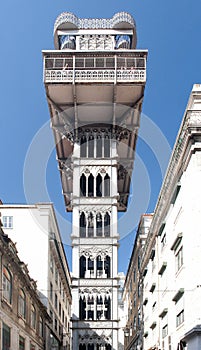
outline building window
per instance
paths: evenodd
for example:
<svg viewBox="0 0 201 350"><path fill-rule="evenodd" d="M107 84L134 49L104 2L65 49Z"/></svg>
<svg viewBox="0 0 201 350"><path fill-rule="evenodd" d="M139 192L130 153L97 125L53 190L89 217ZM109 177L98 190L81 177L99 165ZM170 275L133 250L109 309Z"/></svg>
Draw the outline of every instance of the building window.
<svg viewBox="0 0 201 350"><path fill-rule="evenodd" d="M36 349L34 344L32 343L30 343L30 350L35 350Z"/></svg>
<svg viewBox="0 0 201 350"><path fill-rule="evenodd" d="M184 310L182 310L178 315L177 313L176 320L176 325L177 327L181 325L184 321Z"/></svg>
<svg viewBox="0 0 201 350"><path fill-rule="evenodd" d="M83 211L80 216L80 237L86 237L86 217Z"/></svg>
<svg viewBox="0 0 201 350"><path fill-rule="evenodd" d="M24 291L21 289L20 288L18 299L18 311L19 315L25 319L26 315L26 299Z"/></svg>
<svg viewBox="0 0 201 350"><path fill-rule="evenodd" d="M55 268L55 283L58 284L58 273L56 265Z"/></svg>
<svg viewBox="0 0 201 350"><path fill-rule="evenodd" d="M104 235L105 237L109 237L110 235L110 217L109 213L106 213L104 217Z"/></svg>
<svg viewBox="0 0 201 350"><path fill-rule="evenodd" d="M31 306L31 327L34 329L36 329L36 310L33 304Z"/></svg>
<svg viewBox="0 0 201 350"><path fill-rule="evenodd" d="M162 329L162 338L165 338L168 334L168 325L166 324Z"/></svg>
<svg viewBox="0 0 201 350"><path fill-rule="evenodd" d="M50 281L50 298L52 302L53 299L53 285Z"/></svg>
<svg viewBox="0 0 201 350"><path fill-rule="evenodd" d="M9 327L4 323L3 324L2 339L2 350L10 350L11 340L11 331Z"/></svg>
<svg viewBox="0 0 201 350"><path fill-rule="evenodd" d="M57 322L57 318L55 316L55 331L57 332L58 323Z"/></svg>
<svg viewBox="0 0 201 350"><path fill-rule="evenodd" d="M177 252L175 256L176 258L176 272L179 271L180 267L181 268L183 264L183 245Z"/></svg>
<svg viewBox="0 0 201 350"><path fill-rule="evenodd" d="M133 280L135 284L136 281L136 269L134 269L133 274Z"/></svg>
<svg viewBox="0 0 201 350"><path fill-rule="evenodd" d="M11 304L12 300L12 277L10 272L4 265L3 270L3 296L6 301L10 304Z"/></svg>
<svg viewBox="0 0 201 350"><path fill-rule="evenodd" d="M3 216L2 219L3 227L6 228L13 228L13 216Z"/></svg>
<svg viewBox="0 0 201 350"><path fill-rule="evenodd" d="M25 350L25 339L21 336L19 336L19 350Z"/></svg>
<svg viewBox="0 0 201 350"><path fill-rule="evenodd" d="M43 320L41 316L39 318L39 336L42 337L43 337Z"/></svg>
<svg viewBox="0 0 201 350"><path fill-rule="evenodd" d="M166 234L164 234L161 240L161 249L162 251L165 246L167 241Z"/></svg>
<svg viewBox="0 0 201 350"><path fill-rule="evenodd" d="M57 311L58 303L58 298L56 292L55 294L55 308Z"/></svg>
<svg viewBox="0 0 201 350"><path fill-rule="evenodd" d="M50 269L53 274L54 268L54 263L52 255L50 258Z"/></svg>

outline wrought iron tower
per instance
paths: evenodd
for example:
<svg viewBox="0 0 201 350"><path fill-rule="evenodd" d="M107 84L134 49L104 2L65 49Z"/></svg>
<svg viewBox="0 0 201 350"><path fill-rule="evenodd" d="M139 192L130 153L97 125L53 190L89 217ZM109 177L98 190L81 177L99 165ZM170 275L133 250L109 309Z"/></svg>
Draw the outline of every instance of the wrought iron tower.
<svg viewBox="0 0 201 350"><path fill-rule="evenodd" d="M117 268L118 235L117 224L118 211L125 211L127 207L131 175L133 167L135 148L146 79L146 50L136 50L136 25L132 16L124 12L118 13L109 19L80 19L73 14L67 12L61 14L56 20L54 28L54 36L55 50L49 51L43 51L44 63L44 80L54 136L66 210L73 212L72 227L72 295L73 299L72 312L72 344L73 350L113 350L122 349L123 345L121 341L118 308L118 296L119 280Z"/></svg>

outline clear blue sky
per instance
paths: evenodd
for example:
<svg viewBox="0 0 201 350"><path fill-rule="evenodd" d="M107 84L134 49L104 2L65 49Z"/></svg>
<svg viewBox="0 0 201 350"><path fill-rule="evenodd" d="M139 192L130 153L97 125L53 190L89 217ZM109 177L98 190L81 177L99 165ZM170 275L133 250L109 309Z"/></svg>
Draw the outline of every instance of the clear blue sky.
<svg viewBox="0 0 201 350"><path fill-rule="evenodd" d="M0 72L1 81L0 88L1 109L0 114L0 128L1 132L0 143L1 168L0 175L0 197L4 203L26 203L23 185L23 170L25 158L28 148L38 130L49 120L49 115L42 78L42 49L53 49L53 27L55 19L61 12L68 11L74 12L78 17L110 17L118 11L126 11L132 14L137 23L138 49L149 49L147 68L148 76L143 107L143 113L147 116L157 125L172 147L185 109L189 94L193 84L201 82L201 0L179 0L175 1L147 0L115 0L106 1L78 0L69 2L64 0L50 1L45 0L37 1L1 1L0 10L1 15L0 26L1 57ZM143 161L150 184L150 199L147 206L141 205L141 197L146 196L147 186L143 181L136 166L134 181L134 191L136 218L142 211L153 212L161 184L162 178L156 154L157 150L151 152L149 134L143 141L140 137L137 147L137 157ZM54 151L48 161L46 176L49 195L51 200L62 217L66 217L61 189L60 179ZM132 248L134 233L130 234L128 229L126 235L121 241L121 246L119 252L119 270L126 270ZM38 202L46 200L36 186L34 190L35 196L32 200ZM61 230L65 245L69 243L65 236L65 224L61 223ZM120 223L120 233L125 236L124 225ZM159 141L157 149L161 150ZM136 223L132 223L133 230ZM153 134L153 139L158 139Z"/></svg>

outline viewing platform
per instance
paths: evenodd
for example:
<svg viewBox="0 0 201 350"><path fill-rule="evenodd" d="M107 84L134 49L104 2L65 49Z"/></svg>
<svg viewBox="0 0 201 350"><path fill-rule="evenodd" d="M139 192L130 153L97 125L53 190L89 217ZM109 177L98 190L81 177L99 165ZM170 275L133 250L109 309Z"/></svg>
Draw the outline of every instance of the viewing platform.
<svg viewBox="0 0 201 350"><path fill-rule="evenodd" d="M89 53L84 56L82 52L63 52L59 51L55 52L43 51L44 59L44 83L94 83L111 83L115 84L122 83L146 83L146 63L147 51L135 50L127 52L115 52L105 54L96 52Z"/></svg>

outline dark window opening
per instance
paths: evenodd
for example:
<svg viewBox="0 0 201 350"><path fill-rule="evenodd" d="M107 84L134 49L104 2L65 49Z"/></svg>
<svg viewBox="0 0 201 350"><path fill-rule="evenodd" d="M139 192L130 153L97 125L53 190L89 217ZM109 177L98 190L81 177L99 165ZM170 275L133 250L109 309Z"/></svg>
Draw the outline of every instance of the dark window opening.
<svg viewBox="0 0 201 350"><path fill-rule="evenodd" d="M92 135L89 137L88 144L88 157L93 158L94 156L94 138Z"/></svg>
<svg viewBox="0 0 201 350"><path fill-rule="evenodd" d="M101 213L97 213L96 218L96 236L101 237L102 235L102 217Z"/></svg>
<svg viewBox="0 0 201 350"><path fill-rule="evenodd" d="M80 178L80 196L83 197L81 196L86 196L86 177L83 173L82 176Z"/></svg>
<svg viewBox="0 0 201 350"><path fill-rule="evenodd" d="M79 310L80 320L85 320L86 318L86 302L84 297L84 299L80 298L79 303Z"/></svg>
<svg viewBox="0 0 201 350"><path fill-rule="evenodd" d="M96 150L96 156L97 158L101 158L102 156L102 137L100 135L97 137Z"/></svg>
<svg viewBox="0 0 201 350"><path fill-rule="evenodd" d="M99 173L96 179L96 196L98 197L102 197L102 177Z"/></svg>
<svg viewBox="0 0 201 350"><path fill-rule="evenodd" d="M94 178L92 174L90 174L88 178L88 195L89 197L93 197L94 195Z"/></svg>
<svg viewBox="0 0 201 350"><path fill-rule="evenodd" d="M109 158L110 156L110 140L108 136L105 136L104 145L104 156L105 158Z"/></svg>
<svg viewBox="0 0 201 350"><path fill-rule="evenodd" d="M105 237L109 237L110 235L110 216L107 212L104 217L104 235Z"/></svg>
<svg viewBox="0 0 201 350"><path fill-rule="evenodd" d="M110 320L111 318L111 303L110 298L106 299L105 300L105 319Z"/></svg>
<svg viewBox="0 0 201 350"><path fill-rule="evenodd" d="M104 267L105 273L107 276L107 278L110 278L110 257L108 256L106 256L104 262Z"/></svg>
<svg viewBox="0 0 201 350"><path fill-rule="evenodd" d="M104 196L110 196L110 178L108 174L106 174L104 178Z"/></svg>
<svg viewBox="0 0 201 350"><path fill-rule="evenodd" d="M87 155L87 141L86 136L82 136L81 140L80 141L80 156L82 157L86 157Z"/></svg>
<svg viewBox="0 0 201 350"><path fill-rule="evenodd" d="M85 277L86 267L86 258L83 256L81 256L80 259L80 278L84 278Z"/></svg>
<svg viewBox="0 0 201 350"><path fill-rule="evenodd" d="M80 216L80 237L86 237L86 218L84 212L82 212Z"/></svg>
<svg viewBox="0 0 201 350"><path fill-rule="evenodd" d="M92 213L90 213L88 217L88 237L93 237L94 235L94 218Z"/></svg>

